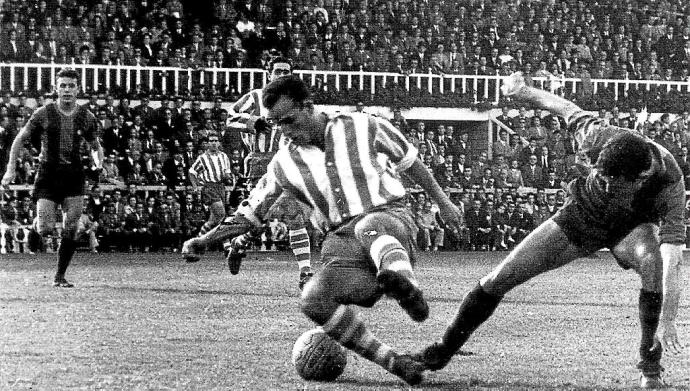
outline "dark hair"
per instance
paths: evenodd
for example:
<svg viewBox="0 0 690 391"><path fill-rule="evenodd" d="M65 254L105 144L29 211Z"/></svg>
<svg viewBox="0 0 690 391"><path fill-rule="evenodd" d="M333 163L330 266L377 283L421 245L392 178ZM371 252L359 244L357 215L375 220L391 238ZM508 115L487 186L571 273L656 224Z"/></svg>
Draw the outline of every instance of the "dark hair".
<svg viewBox="0 0 690 391"><path fill-rule="evenodd" d="M285 63L291 66L290 67L292 70L292 62L287 57L279 56L271 60L269 66L269 71L272 70L273 70L274 65L278 63Z"/></svg>
<svg viewBox="0 0 690 391"><path fill-rule="evenodd" d="M629 181L633 181L637 179L642 172L650 168L652 161L651 147L650 143L641 136L630 132L621 132L614 136L604 144L596 160L596 167L603 175L615 177L622 177Z"/></svg>
<svg viewBox="0 0 690 391"><path fill-rule="evenodd" d="M286 97L298 104L302 104L306 101L310 99L311 95L307 85L296 75L289 76L285 76L273 81L266 86L263 91L263 97L262 102L267 109L271 110L281 97Z"/></svg>
<svg viewBox="0 0 690 391"><path fill-rule="evenodd" d="M79 75L77 71L75 69L71 68L63 68L56 74L56 78L71 78L79 80Z"/></svg>

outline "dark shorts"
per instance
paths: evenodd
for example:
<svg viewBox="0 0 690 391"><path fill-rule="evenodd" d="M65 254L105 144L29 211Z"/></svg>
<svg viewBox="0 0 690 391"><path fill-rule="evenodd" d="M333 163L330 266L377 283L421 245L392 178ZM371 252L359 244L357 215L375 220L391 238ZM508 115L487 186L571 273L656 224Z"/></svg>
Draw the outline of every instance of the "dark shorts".
<svg viewBox="0 0 690 391"><path fill-rule="evenodd" d="M42 199L47 199L57 203L62 203L65 198L84 195L85 175L83 169L74 167L70 165L51 165L43 163L40 164L35 178L33 196L35 200Z"/></svg>
<svg viewBox="0 0 690 391"><path fill-rule="evenodd" d="M607 212L596 208L594 203L590 202L584 178L580 178L572 182L569 186L570 193L566 204L553 216L553 220L559 225L570 241L586 250L595 251L604 248L610 248L614 246L624 238L634 229L642 223L658 223L658 219L653 218L646 214L627 211Z"/></svg>
<svg viewBox="0 0 690 391"><path fill-rule="evenodd" d="M376 279L377 269L369 254L369 249L355 236L355 227L367 215L355 217L334 231L328 233L323 243L321 253L324 269L314 278L319 290L329 291L338 303L346 305L353 304L368 307L373 306L380 298L382 294ZM395 207L387 207L371 213L380 213L374 216L379 222L382 217L394 222L395 227L390 227L383 233L396 237L408 252L413 263L415 251L414 240L418 231L409 210Z"/></svg>
<svg viewBox="0 0 690 391"><path fill-rule="evenodd" d="M247 170L247 175L248 179L253 180L260 178L265 174L266 174L268 165L272 159L275 154L274 152L263 153L261 152L251 152L245 159Z"/></svg>
<svg viewBox="0 0 690 391"><path fill-rule="evenodd" d="M416 251L415 244L418 230L410 211L403 207L387 206L363 215L357 216L339 227L335 230L327 234L322 246L322 256L325 266L336 266L355 267L376 272L375 266L369 255L369 251L355 235L355 228L360 221L369 215L376 214L390 218L395 221L396 227L388 227L385 233L395 237L402 245L408 253L411 261L414 262Z"/></svg>
<svg viewBox="0 0 690 391"><path fill-rule="evenodd" d="M205 205L210 205L217 202L225 202L225 188L223 183L205 183L203 187L202 194L202 200Z"/></svg>

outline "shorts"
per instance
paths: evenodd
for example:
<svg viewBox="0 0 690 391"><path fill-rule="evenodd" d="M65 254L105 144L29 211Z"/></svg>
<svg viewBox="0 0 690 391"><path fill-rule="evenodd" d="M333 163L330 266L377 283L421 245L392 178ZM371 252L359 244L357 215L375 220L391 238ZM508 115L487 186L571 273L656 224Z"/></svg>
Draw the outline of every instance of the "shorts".
<svg viewBox="0 0 690 391"><path fill-rule="evenodd" d="M634 229L642 223L659 223L658 219L642 213L637 214L631 211L608 213L606 211L597 209L588 198L592 198L586 190L586 178L578 178L569 184L570 194L566 203L552 218L571 242L588 251L594 251L604 248L610 248L614 246L624 238Z"/></svg>
<svg viewBox="0 0 690 391"><path fill-rule="evenodd" d="M221 202L225 203L225 188L223 183L205 183L202 190L202 202L206 205L210 205L217 202Z"/></svg>
<svg viewBox="0 0 690 391"><path fill-rule="evenodd" d="M252 181L262 177L265 173L266 175L268 165L276 153L272 152L250 152L245 159L245 163L247 168L247 178Z"/></svg>
<svg viewBox="0 0 690 391"><path fill-rule="evenodd" d="M406 208L388 205L371 211L367 213L353 218L327 234L322 246L322 257L325 266L353 267L376 271L375 266L369 255L369 251L355 235L355 226L365 217L372 214L382 214L397 221L397 227L392 227L387 233L396 238L406 250L413 265L416 257L416 241L418 230L410 211Z"/></svg>
<svg viewBox="0 0 690 391"><path fill-rule="evenodd" d="M314 283L319 289L329 292L339 304L348 305L352 304L364 307L371 307L380 299L383 293L376 279L378 271L369 254L369 249L355 236L355 227L363 218L374 213L381 213L374 218L380 221L379 217L385 218L389 221L395 221L395 227L386 227L385 232L397 238L408 252L410 257L410 261L414 263L414 240L418 231L408 209L387 206L379 210L370 212L362 216L357 216L342 225L336 230L328 233L322 245L321 255L324 265L322 271L316 275ZM377 224L374 220L372 228Z"/></svg>
<svg viewBox="0 0 690 391"><path fill-rule="evenodd" d="M82 168L77 168L71 165L55 164L56 165L41 163L36 174L34 185L33 196L35 200L42 199L47 199L57 203L62 203L65 198L79 196L85 194L85 174Z"/></svg>

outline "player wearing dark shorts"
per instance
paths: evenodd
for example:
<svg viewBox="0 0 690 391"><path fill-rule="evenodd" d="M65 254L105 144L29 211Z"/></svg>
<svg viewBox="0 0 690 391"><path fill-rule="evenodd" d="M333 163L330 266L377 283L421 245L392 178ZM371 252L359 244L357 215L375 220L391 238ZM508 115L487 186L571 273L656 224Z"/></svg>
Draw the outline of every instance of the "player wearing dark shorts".
<svg viewBox="0 0 690 391"><path fill-rule="evenodd" d="M79 90L79 75L75 70L65 69L57 73L58 102L48 104L36 110L14 140L10 152L10 157L6 172L2 179L3 187L13 182L16 172L16 161L21 149L28 140L36 138L40 139L41 145L38 168L34 185L34 196L37 200L38 231L42 236L52 235L57 217L57 205L61 205L63 213L63 227L61 240L58 252L58 265L54 283L55 287L73 287L65 278L65 274L76 248L77 224L82 211L85 176L81 145L87 142L92 152L97 152L96 165L102 163L102 151L96 134L97 128L96 118L86 108L76 104L76 95Z"/></svg>
<svg viewBox="0 0 690 391"><path fill-rule="evenodd" d="M326 233L322 251L324 266L304 287L301 299L301 311L310 319L322 327L328 335L344 346L412 384L422 382L424 367L407 356L400 354L374 336L356 312L354 306L371 307L384 295L395 299L413 320L421 322L428 317L429 309L412 270L417 229L411 212L402 202L407 193L398 175L403 171L426 191L438 203L441 215L449 226L458 229L462 216L419 159L417 150L386 120L363 113L342 114L332 118L315 110L306 84L294 75L273 80L265 89L263 102L268 110L268 118L275 122L291 142L279 150L269 166L269 170L234 215L203 237L191 240L190 247L197 247L238 235L262 224L278 199L285 193L306 204L311 208L311 217Z"/></svg>
<svg viewBox="0 0 690 391"><path fill-rule="evenodd" d="M526 86L520 73L508 78L503 88L505 94L547 110L568 120L569 130L594 164L589 174L570 183L570 197L562 209L528 235L504 260L464 297L457 314L441 339L413 356L433 371L443 368L477 328L491 316L505 294L515 287L542 273L558 268L607 246L622 267L635 270L640 277L639 310L641 337L639 349L640 360L637 366L641 373L640 385L644 388L661 388L665 386L661 378L662 367L660 363L663 348L675 354L681 351L675 326L680 290L678 279L685 237L684 217L685 189L680 169L672 155L660 145L638 134L610 125L584 112L576 105L554 94ZM657 338L659 325L662 330Z"/></svg>

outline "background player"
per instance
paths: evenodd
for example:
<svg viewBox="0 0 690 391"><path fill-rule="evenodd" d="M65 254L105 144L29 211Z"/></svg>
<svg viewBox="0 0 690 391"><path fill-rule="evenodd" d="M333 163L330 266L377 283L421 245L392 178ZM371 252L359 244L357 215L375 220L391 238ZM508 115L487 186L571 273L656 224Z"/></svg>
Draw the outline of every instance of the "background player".
<svg viewBox="0 0 690 391"><path fill-rule="evenodd" d="M202 200L209 208L209 219L200 229L199 236L203 235L222 221L225 216L225 181L231 174L231 166L230 161L226 153L220 150L220 142L219 137L215 132L211 132L205 137L208 147L206 151L197 157L197 158L190 168L189 173L189 178L195 190L202 185ZM199 258L187 258L187 261L197 261Z"/></svg>
<svg viewBox="0 0 690 391"><path fill-rule="evenodd" d="M267 172L267 166L284 140L279 128L270 124L266 120L267 110L262 103L262 89L255 89L244 95L233 105L229 115L228 127L240 131L245 145L249 152L245 160L246 175L250 181L255 182ZM289 212L287 222L289 230L289 240L290 246L297 260L300 273L299 280L300 289L313 274L311 267L311 243L302 212L303 205L290 197L283 197L279 207ZM268 81L292 74L292 66L289 60L283 57L277 57L270 62ZM238 238L234 243L243 244L249 242L249 237ZM228 253L228 257L237 256L232 250ZM239 266L238 260L234 260L235 265ZM226 249L230 247L226 244Z"/></svg>
<svg viewBox="0 0 690 391"><path fill-rule="evenodd" d="M11 146L7 168L2 180L2 185L6 186L13 182L16 175L16 165L18 156L25 143L35 137L41 139L41 151L39 157L39 164L34 185L34 196L37 200L37 216L39 233L44 236L52 234L57 220L57 205L61 205L63 216L63 227L61 240L58 250L58 264L54 282L55 287L74 287L65 278L65 274L76 248L77 224L82 211L85 182L85 173L81 150L82 142L85 141L96 156L93 160L98 168L103 160L103 153L96 134L97 128L96 118L86 108L76 104L76 97L79 90L79 75L74 69L63 69L56 74L58 102L48 104L36 110L26 124L17 135Z"/></svg>
<svg viewBox="0 0 690 391"><path fill-rule="evenodd" d="M662 146L638 134L611 125L582 111L578 106L551 93L526 86L520 73L508 79L503 89L505 94L547 110L567 119L569 128L584 151L588 152L594 166L589 175L574 180L569 184L570 198L562 209L527 236L500 265L482 279L463 300L456 316L440 341L414 356L430 369L437 370L443 368L479 325L488 319L507 292L535 276L607 247L622 267L635 270L640 275L642 288L639 295L639 314L641 326L640 361L637 366L641 373L641 387L646 388L663 388L660 362L663 348L674 353L681 352L675 325L680 293L679 276L685 237L684 217L685 189L681 171L673 156ZM660 338L655 336L661 318Z"/></svg>
<svg viewBox="0 0 690 391"><path fill-rule="evenodd" d="M403 171L424 189L438 203L442 217L449 227L459 228L462 218L460 212L451 202L417 156L419 152L388 121L363 113L343 114L333 118L315 111L307 86L298 77L290 76L272 81L264 91L263 102L268 109L268 117L278 125L291 143L278 151L258 186L240 206L237 213L203 237L193 239L186 245L192 248L237 235L261 224L278 198L286 192L309 205L315 218L321 223L327 233L321 250L324 268L307 283L302 293L301 307L304 314L322 327L327 334L345 346L412 384L421 383L424 367L407 356L399 354L376 338L359 318L351 304L367 307L373 306L383 294L395 299L414 321L424 321L428 316L429 309L413 274L417 229L412 212L405 204L406 191L398 176ZM379 158L384 156L387 161L382 163Z"/></svg>

